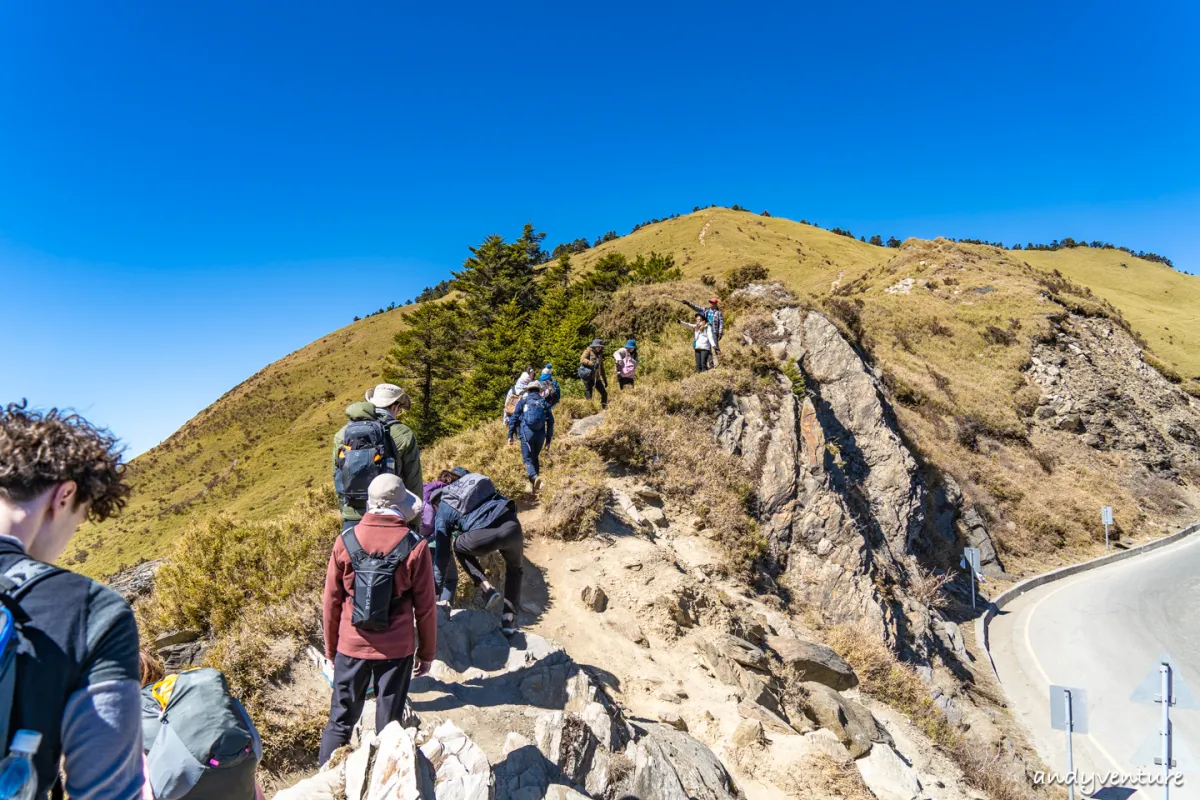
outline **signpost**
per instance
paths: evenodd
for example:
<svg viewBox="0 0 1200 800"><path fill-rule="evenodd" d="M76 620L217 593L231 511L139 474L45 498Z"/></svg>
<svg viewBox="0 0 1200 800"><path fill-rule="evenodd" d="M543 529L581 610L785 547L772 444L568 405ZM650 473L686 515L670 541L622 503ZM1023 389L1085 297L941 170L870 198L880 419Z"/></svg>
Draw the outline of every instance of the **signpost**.
<svg viewBox="0 0 1200 800"><path fill-rule="evenodd" d="M1162 721L1160 731L1147 744L1158 744L1159 756L1145 759L1163 768L1163 799L1169 800L1170 771L1174 767L1190 768L1189 764L1184 763L1184 750L1181 742L1174 742L1170 714L1171 705L1181 709L1200 709L1200 704L1177 672L1172 660L1164 654L1143 680L1130 698L1132 702L1162 706Z"/></svg>
<svg viewBox="0 0 1200 800"><path fill-rule="evenodd" d="M1075 789L1072 736L1073 731L1083 734L1088 733L1086 692L1082 689L1052 685L1050 689L1050 707L1052 729L1066 731L1068 791L1070 800L1075 800Z"/></svg>
<svg viewBox="0 0 1200 800"><path fill-rule="evenodd" d="M1110 549L1110 543L1109 532L1110 526L1114 524L1113 519L1113 509L1109 506L1103 506L1101 510L1102 512L1102 523L1105 529L1106 550Z"/></svg>
<svg viewBox="0 0 1200 800"><path fill-rule="evenodd" d="M965 547L963 553L962 566L970 570L971 598L972 607L974 610L976 606L975 597L975 583L977 576L981 576L981 558L979 548L971 547Z"/></svg>

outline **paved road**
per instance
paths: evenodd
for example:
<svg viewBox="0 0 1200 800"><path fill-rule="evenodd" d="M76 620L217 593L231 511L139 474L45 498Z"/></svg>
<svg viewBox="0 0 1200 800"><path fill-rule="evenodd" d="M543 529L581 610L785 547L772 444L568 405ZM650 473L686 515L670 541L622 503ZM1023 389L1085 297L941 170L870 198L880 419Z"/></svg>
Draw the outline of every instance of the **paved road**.
<svg viewBox="0 0 1200 800"><path fill-rule="evenodd" d="M1088 693L1091 735L1074 737L1076 773L1136 772L1134 753L1159 729L1161 707L1131 703L1129 697L1163 652L1172 655L1182 678L1200 699L1200 537L1199 533L1169 547L1041 587L1012 602L990 625L993 659L1016 716L1025 722L1049 769L1066 772L1065 734L1050 728L1048 687L1052 684L1080 687ZM1200 761L1200 711L1175 710L1172 714L1174 736ZM1182 788L1171 787L1171 800L1200 800L1200 763L1195 773L1185 774ZM1124 800L1134 794L1128 789L1109 788L1095 795L1103 800ZM1137 798L1162 798L1161 787L1140 789Z"/></svg>

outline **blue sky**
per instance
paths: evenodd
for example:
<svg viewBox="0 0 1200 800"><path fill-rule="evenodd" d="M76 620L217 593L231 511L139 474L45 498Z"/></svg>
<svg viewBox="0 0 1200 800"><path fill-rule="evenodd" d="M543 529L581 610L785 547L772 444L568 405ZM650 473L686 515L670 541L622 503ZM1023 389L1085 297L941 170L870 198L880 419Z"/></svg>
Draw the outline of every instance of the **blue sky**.
<svg viewBox="0 0 1200 800"><path fill-rule="evenodd" d="M530 219L554 241L629 229L636 222L709 203L734 204L869 234L1020 239L1099 238L1165 254L1187 271L1200 271L1200 74L1194 55L1200 19L1196 2L822 3L487 3L309 2L105 3L41 0L0 6L0 400L75 407L127 439L134 454L152 446L238 381L359 314L414 294L460 265L468 247L493 231L512 236Z"/></svg>

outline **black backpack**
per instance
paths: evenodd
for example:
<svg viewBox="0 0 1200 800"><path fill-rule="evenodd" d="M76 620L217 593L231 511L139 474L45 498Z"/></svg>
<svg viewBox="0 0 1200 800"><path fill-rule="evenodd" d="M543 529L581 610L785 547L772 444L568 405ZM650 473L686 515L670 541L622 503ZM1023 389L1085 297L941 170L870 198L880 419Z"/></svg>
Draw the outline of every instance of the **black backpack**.
<svg viewBox="0 0 1200 800"><path fill-rule="evenodd" d="M17 675L17 652L23 637L23 627L31 620L19 605L21 598L39 581L63 571L58 568L30 558L21 558L0 576L0 745L7 752L11 732L9 727L12 714Z"/></svg>
<svg viewBox="0 0 1200 800"><path fill-rule="evenodd" d="M380 474L396 472L396 456L392 439L384 422L377 420L357 420L349 423L344 430L343 443L338 453L338 468L335 481L335 488L346 504L355 507L364 507L368 496L368 488L372 480Z"/></svg>
<svg viewBox="0 0 1200 800"><path fill-rule="evenodd" d="M388 554L369 554L360 546L353 527L340 534L355 574L351 623L354 627L367 631L385 631L389 626L393 602L402 599L393 597L396 570L408 556L418 541L415 533L410 530Z"/></svg>

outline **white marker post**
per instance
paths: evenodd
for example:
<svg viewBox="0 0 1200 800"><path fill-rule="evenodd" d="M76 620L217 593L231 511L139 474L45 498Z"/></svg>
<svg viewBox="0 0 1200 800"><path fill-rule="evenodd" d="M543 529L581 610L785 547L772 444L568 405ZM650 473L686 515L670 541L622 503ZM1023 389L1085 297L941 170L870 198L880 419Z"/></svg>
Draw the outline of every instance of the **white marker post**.
<svg viewBox="0 0 1200 800"><path fill-rule="evenodd" d="M1164 661L1159 665L1161 677L1162 731L1162 752L1161 761L1163 768L1163 800L1168 800L1170 771L1172 765L1171 754L1171 724L1169 715L1170 707L1173 699L1171 691L1171 668L1169 663Z"/></svg>
<svg viewBox="0 0 1200 800"><path fill-rule="evenodd" d="M1110 549L1109 527L1113 524L1113 509L1109 506L1102 506L1102 524L1104 525L1105 529L1106 550Z"/></svg>
<svg viewBox="0 0 1200 800"><path fill-rule="evenodd" d="M1200 708L1200 704L1173 665L1172 659L1164 654L1143 680L1130 698L1133 703L1161 704L1161 728L1135 753L1133 764L1161 766L1163 771L1163 800L1168 800L1172 769L1191 772L1196 766L1182 740L1176 742L1169 713L1171 708L1195 710Z"/></svg>
<svg viewBox="0 0 1200 800"><path fill-rule="evenodd" d="M1051 685L1050 690L1051 728L1066 731L1067 779L1070 800L1075 800L1075 776L1073 756L1072 732L1087 733L1087 704L1085 691L1077 688Z"/></svg>
<svg viewBox="0 0 1200 800"><path fill-rule="evenodd" d="M963 553L962 566L970 571L971 599L972 610L976 608L976 603L975 598L976 592L975 587L976 577L981 571L981 557L979 548L971 547L965 547Z"/></svg>

